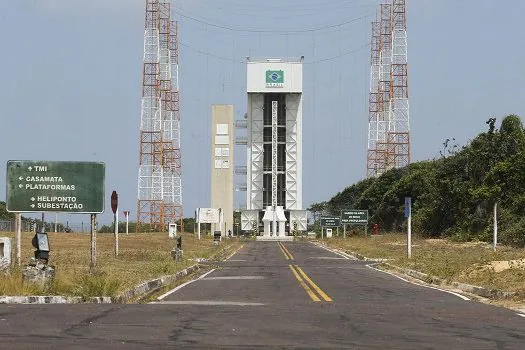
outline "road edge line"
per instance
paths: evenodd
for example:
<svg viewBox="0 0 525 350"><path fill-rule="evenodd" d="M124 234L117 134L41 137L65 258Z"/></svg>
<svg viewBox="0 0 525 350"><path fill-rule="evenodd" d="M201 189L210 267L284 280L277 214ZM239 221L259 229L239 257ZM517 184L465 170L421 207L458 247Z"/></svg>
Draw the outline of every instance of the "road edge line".
<svg viewBox="0 0 525 350"><path fill-rule="evenodd" d="M347 260L358 260L357 258L348 254L341 252L336 251L332 249L322 245L316 242L310 242L313 244L318 247L328 251L332 253L340 256L346 259Z"/></svg>
<svg viewBox="0 0 525 350"><path fill-rule="evenodd" d="M166 297L177 291L190 284L205 277L215 271L217 269L213 269L203 274L197 278L186 282L178 286L173 289L162 295L157 298L157 301L161 301Z"/></svg>
<svg viewBox="0 0 525 350"><path fill-rule="evenodd" d="M471 299L459 293L454 292L449 290L439 288L432 286L427 285L414 282L406 279L402 277L388 271L385 271L372 266L372 265L376 265L374 264L368 264L365 266L376 271L384 273L392 276L410 284L416 285L422 287L436 290L456 296L466 301L470 301Z"/></svg>
<svg viewBox="0 0 525 350"><path fill-rule="evenodd" d="M241 250L244 246L244 244L243 244L229 256L225 259L225 261L229 260L231 258Z"/></svg>

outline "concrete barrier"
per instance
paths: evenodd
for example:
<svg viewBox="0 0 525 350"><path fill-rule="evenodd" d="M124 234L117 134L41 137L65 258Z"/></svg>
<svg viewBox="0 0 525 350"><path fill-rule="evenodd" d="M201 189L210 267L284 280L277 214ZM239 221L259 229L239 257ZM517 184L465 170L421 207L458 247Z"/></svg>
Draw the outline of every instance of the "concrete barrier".
<svg viewBox="0 0 525 350"><path fill-rule="evenodd" d="M12 262L12 242L11 238L7 237L0 237L0 270L4 269L10 266Z"/></svg>
<svg viewBox="0 0 525 350"><path fill-rule="evenodd" d="M514 292L508 292L495 289L489 289L482 287L459 282L451 282L450 286L460 291L485 298L490 299L508 299L513 297L517 294ZM389 268L398 272L398 273L406 275L421 281L427 283L442 287L446 287L448 284L443 279L417 271L400 267L387 263L382 263Z"/></svg>

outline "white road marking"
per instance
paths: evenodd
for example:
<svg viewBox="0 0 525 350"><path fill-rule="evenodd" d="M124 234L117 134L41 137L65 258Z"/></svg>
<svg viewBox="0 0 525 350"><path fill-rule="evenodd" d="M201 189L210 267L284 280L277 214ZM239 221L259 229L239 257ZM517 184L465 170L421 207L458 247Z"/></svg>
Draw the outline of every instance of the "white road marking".
<svg viewBox="0 0 525 350"><path fill-rule="evenodd" d="M319 259L336 260L348 260L348 258L340 257L308 257L311 259Z"/></svg>
<svg viewBox="0 0 525 350"><path fill-rule="evenodd" d="M525 314L517 313L518 316L523 317L525 318Z"/></svg>
<svg viewBox="0 0 525 350"><path fill-rule="evenodd" d="M263 279L266 277L260 276L219 276L215 277L210 277L204 278L201 280L254 280Z"/></svg>
<svg viewBox="0 0 525 350"><path fill-rule="evenodd" d="M213 269L195 279L192 280L184 283L171 290L164 294L158 297L157 300L161 300L173 293L192 283L205 277L215 271L217 269Z"/></svg>
<svg viewBox="0 0 525 350"><path fill-rule="evenodd" d="M225 259L226 261L233 257L238 251L244 247L244 245L241 245L240 247L229 256Z"/></svg>
<svg viewBox="0 0 525 350"><path fill-rule="evenodd" d="M318 247L324 249L342 257L345 259L350 260L354 260L356 259L352 257L347 254L341 253L333 250L329 248L324 246L317 243L312 243Z"/></svg>
<svg viewBox="0 0 525 350"><path fill-rule="evenodd" d="M417 283L413 282L401 277L394 274L390 272L378 269L370 265L365 266L376 271L388 274L399 279L408 283L426 288L432 289L451 294L456 296L464 300L469 301L470 299L458 293L451 291L435 287Z"/></svg>
<svg viewBox="0 0 525 350"><path fill-rule="evenodd" d="M262 306L266 304L261 303L243 302L239 302L217 301L163 301L161 302L156 302L152 304L158 304L181 305L195 305L216 306Z"/></svg>
<svg viewBox="0 0 525 350"><path fill-rule="evenodd" d="M232 260L227 260L227 262L245 262L248 260L242 259L236 259Z"/></svg>

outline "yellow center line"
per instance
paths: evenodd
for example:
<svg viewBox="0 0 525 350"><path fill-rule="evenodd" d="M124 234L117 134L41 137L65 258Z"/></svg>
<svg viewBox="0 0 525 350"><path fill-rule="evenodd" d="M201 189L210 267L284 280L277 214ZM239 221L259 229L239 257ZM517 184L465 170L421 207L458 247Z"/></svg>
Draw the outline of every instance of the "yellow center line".
<svg viewBox="0 0 525 350"><path fill-rule="evenodd" d="M294 257L293 256L289 251L284 245L285 244L280 243L282 247L288 255L290 259L290 260L294 260Z"/></svg>
<svg viewBox="0 0 525 350"><path fill-rule="evenodd" d="M287 260L289 260L289 258L283 248L283 247L279 241L278 244L282 252L286 259Z"/></svg>
<svg viewBox="0 0 525 350"><path fill-rule="evenodd" d="M294 266L290 265L289 266L290 268L295 277L303 288L314 302L319 302L320 300L318 297L303 280L298 273L294 268Z"/></svg>
<svg viewBox="0 0 525 350"><path fill-rule="evenodd" d="M299 266L295 265L295 267L297 270L302 276L310 285L325 301L329 302L333 301L330 297L315 284L306 274Z"/></svg>

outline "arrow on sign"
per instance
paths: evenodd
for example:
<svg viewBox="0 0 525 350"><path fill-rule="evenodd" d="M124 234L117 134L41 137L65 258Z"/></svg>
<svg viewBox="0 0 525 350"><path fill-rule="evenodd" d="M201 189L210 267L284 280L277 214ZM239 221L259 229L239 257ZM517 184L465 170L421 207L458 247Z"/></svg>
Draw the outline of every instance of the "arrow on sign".
<svg viewBox="0 0 525 350"><path fill-rule="evenodd" d="M23 188L23 185L21 184L19 184L19 188Z"/></svg>
<svg viewBox="0 0 525 350"><path fill-rule="evenodd" d="M23 176L22 178L20 175L19 180L23 180Z"/></svg>
<svg viewBox="0 0 525 350"><path fill-rule="evenodd" d="M34 203L35 199L34 197L33 197L31 197L31 201L33 201Z"/></svg>
<svg viewBox="0 0 525 350"><path fill-rule="evenodd" d="M31 204L30 207L33 208L36 206L33 204Z"/></svg>
<svg viewBox="0 0 525 350"><path fill-rule="evenodd" d="M33 168L30 166L28 168L29 171L32 171Z"/></svg>

